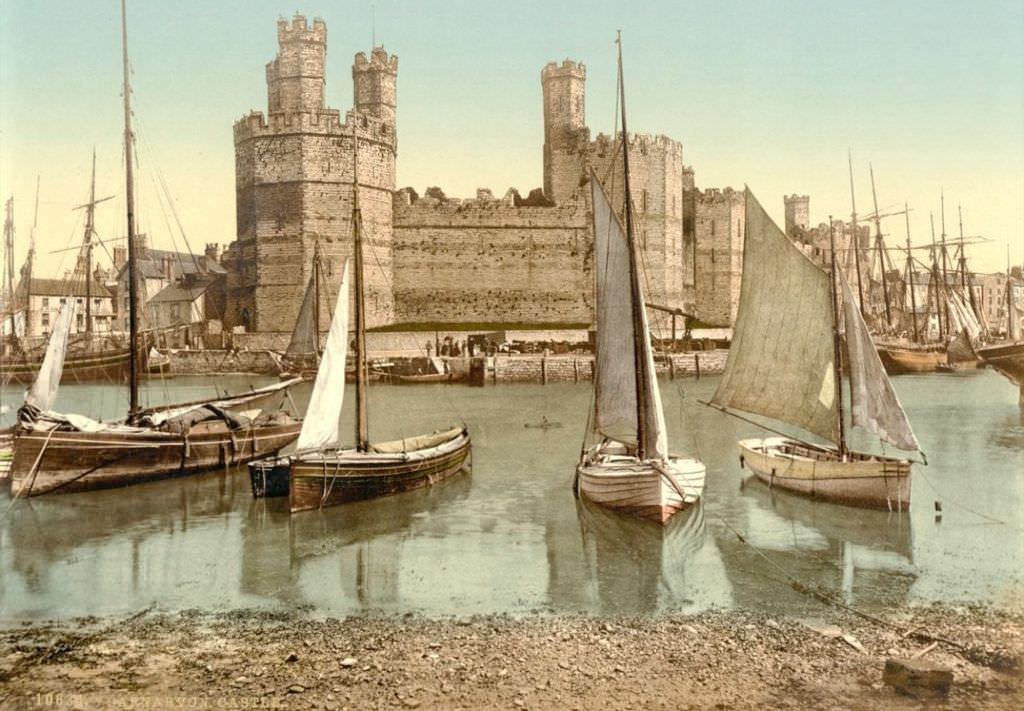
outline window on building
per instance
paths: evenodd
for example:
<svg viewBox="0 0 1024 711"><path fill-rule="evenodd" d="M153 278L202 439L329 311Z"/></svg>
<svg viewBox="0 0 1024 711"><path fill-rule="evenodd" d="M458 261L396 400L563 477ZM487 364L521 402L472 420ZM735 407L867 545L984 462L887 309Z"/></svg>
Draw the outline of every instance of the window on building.
<svg viewBox="0 0 1024 711"><path fill-rule="evenodd" d="M99 308L101 305L101 299L96 298L98 299L94 299L93 304L94 308Z"/></svg>
<svg viewBox="0 0 1024 711"><path fill-rule="evenodd" d="M41 325L45 327L49 325L49 319L50 315L49 312L41 312Z"/></svg>
<svg viewBox="0 0 1024 711"><path fill-rule="evenodd" d="M49 306L49 298L47 297L42 297L42 307L44 308L48 308Z"/></svg>
<svg viewBox="0 0 1024 711"><path fill-rule="evenodd" d="M81 298L79 298L76 300L78 305L83 305L83 299Z"/></svg>
<svg viewBox="0 0 1024 711"><path fill-rule="evenodd" d="M66 298L62 297L59 299L59 303L62 304L66 303Z"/></svg>
<svg viewBox="0 0 1024 711"><path fill-rule="evenodd" d="M82 331L84 328L84 314L77 314L76 321L78 331Z"/></svg>

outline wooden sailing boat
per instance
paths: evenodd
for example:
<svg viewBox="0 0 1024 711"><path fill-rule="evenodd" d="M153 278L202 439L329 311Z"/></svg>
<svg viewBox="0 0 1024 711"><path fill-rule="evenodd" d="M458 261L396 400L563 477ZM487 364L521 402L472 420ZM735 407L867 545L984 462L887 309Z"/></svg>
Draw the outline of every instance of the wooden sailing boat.
<svg viewBox="0 0 1024 711"><path fill-rule="evenodd" d="M65 302L51 336L41 370L19 413L19 422L15 434L11 484L13 496L32 496L116 487L241 463L281 450L298 436L300 424L280 412L276 417L235 415L225 410L285 388L292 383L281 383L261 391L223 399L141 411L138 404L138 382L139 376L138 281L136 277L133 172L133 157L125 0L122 0L126 189L128 243L130 347L129 374L130 409L124 422L98 422L84 416L51 412L60 378L75 302Z"/></svg>
<svg viewBox="0 0 1024 711"><path fill-rule="evenodd" d="M1020 389L1020 402L1024 405L1024 341L1021 337L1020 328L1020 307L1015 303L1013 278L1008 264L1006 279L1006 292L1005 296L1007 313L1006 341L977 348L977 354L986 363L1018 385Z"/></svg>
<svg viewBox="0 0 1024 711"><path fill-rule="evenodd" d="M254 495L273 495L283 489L283 481L287 479L290 511L297 512L403 492L435 484L460 472L470 452L471 442L466 427L456 427L443 431L386 442L371 443L368 436L366 402L367 365L363 281L362 224L358 197L358 161L353 159L353 211L352 216L354 248L356 442L353 448L340 447L339 420L344 398L349 292L347 263L322 360L294 455L250 466Z"/></svg>
<svg viewBox="0 0 1024 711"><path fill-rule="evenodd" d="M112 198L107 197L97 200L95 194L95 178L96 156L93 152L92 177L89 201L75 209L86 209L84 233L74 277L55 295L64 298L76 296L84 302L84 333L69 341L64 357L63 382L86 382L95 381L120 382L128 372L129 348L120 337L93 333L93 295L106 292L106 287L96 281L92 272L92 251L94 246L96 205ZM0 365L0 382L30 384L34 381L41 367L46 348L45 342L36 348L28 345L28 339L19 340L13 336L14 326L12 321L12 338L4 345L5 353ZM27 329L31 296L37 285L32 278L32 266L36 220L34 220L30 240L30 251L26 260L20 292L24 299L23 311ZM13 268L7 267L8 281L13 280ZM38 188L35 202L38 208ZM5 223L5 239L8 227Z"/></svg>
<svg viewBox="0 0 1024 711"><path fill-rule="evenodd" d="M705 467L699 460L670 454L637 263L629 178L628 136L625 118L625 103L620 42L619 47L619 90L622 109L622 132L625 227L621 223L595 173L590 175L596 260L596 337L595 404L587 439L598 443L584 448L575 474L578 493L598 504L665 523L671 516L699 499L704 487Z"/></svg>
<svg viewBox="0 0 1024 711"><path fill-rule="evenodd" d="M865 323L845 280L837 275L833 232L831 274L815 266L774 224L748 188L746 195L744 260L739 309L726 368L711 404L723 409L731 408L780 420L834 442L836 448L820 446L786 436L747 439L739 442L740 461L769 485L844 504L906 511L910 505L911 462L907 459L854 452L847 448L842 403L842 367L849 367L853 422L899 449L909 451L919 449L911 427L879 359ZM841 357L838 280L842 281L842 309L845 322L846 359Z"/></svg>

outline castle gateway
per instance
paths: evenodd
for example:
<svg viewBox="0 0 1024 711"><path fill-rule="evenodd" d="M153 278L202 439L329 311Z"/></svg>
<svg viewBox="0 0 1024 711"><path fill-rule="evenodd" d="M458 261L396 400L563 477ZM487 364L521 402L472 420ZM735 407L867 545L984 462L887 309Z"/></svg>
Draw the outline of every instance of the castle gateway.
<svg viewBox="0 0 1024 711"><path fill-rule="evenodd" d="M254 112L235 123L237 238L223 259L228 272L226 324L265 334L291 331L318 247L330 282L320 293L333 302L344 261L352 252L353 174L358 169L359 197L365 231L368 325L527 325L538 328L590 325L593 318L593 259L586 180L592 168L622 207L621 152L608 135L591 136L585 120L585 66L574 62L550 63L541 71L544 131L543 188L524 198L512 188L499 198L482 188L472 200L450 199L433 190L421 198L411 189L396 190L397 122L397 59L378 46L369 57L357 53L353 67L354 107L343 116L324 105L326 33L325 22L298 16L278 22L279 53L267 66L268 113ZM743 194L730 190L696 190L693 170L683 164L682 144L666 136L630 135L632 197L637 210L649 303L681 309L710 324L730 325L738 302L743 227ZM321 307L324 329L331 310Z"/></svg>

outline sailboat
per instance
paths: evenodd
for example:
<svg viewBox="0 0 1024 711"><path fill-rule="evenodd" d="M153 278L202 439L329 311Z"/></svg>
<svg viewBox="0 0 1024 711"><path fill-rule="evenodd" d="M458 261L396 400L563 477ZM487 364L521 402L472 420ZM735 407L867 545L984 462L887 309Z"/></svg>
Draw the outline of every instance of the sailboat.
<svg viewBox="0 0 1024 711"><path fill-rule="evenodd" d="M831 274L820 269L783 234L747 188L745 195L745 238L741 290L738 314L726 368L710 404L724 410L734 409L779 420L831 441L836 447L819 446L788 435L740 440L740 462L771 486L843 504L900 511L910 509L911 460L856 452L847 447L843 408L842 368L849 368L852 421L902 451L920 450L904 411L883 368L849 285L837 272L833 234ZM845 322L846 358L841 355L839 302ZM842 296L837 295L837 280L841 282Z"/></svg>
<svg viewBox="0 0 1024 711"><path fill-rule="evenodd" d="M596 357L594 406L586 441L597 441L583 448L576 472L575 486L581 495L604 506L665 523L676 513L698 501L704 488L705 466L699 460L670 454L637 263L633 210L630 197L628 142L625 115L625 100L620 42L619 47L619 89L622 112L622 135L625 226L620 222L595 172L590 175L596 260Z"/></svg>
<svg viewBox="0 0 1024 711"><path fill-rule="evenodd" d="M124 421L99 422L83 415L53 412L74 306L72 299L64 304L53 329L40 372L19 411L11 473L11 493L15 497L111 488L243 463L278 451L296 439L301 425L281 411L269 416L256 411L238 415L228 410L267 396L292 384L283 383L234 397L142 410L138 402L140 343L138 323L139 301L135 251L133 152L125 2L121 0L123 45L126 191L128 244L130 349L129 368L130 409Z"/></svg>
<svg viewBox="0 0 1024 711"><path fill-rule="evenodd" d="M85 331L69 342L65 352L63 376L65 382L84 382L95 381L120 382L128 372L129 348L118 335L94 333L93 303L95 296L109 296L106 286L97 281L92 271L92 251L94 246L96 205L112 198L95 199L96 155L93 151L92 178L89 201L75 209L86 209L84 233L74 277L62 285L57 282L58 290L49 292L52 297L79 299L85 306L81 321ZM2 346L5 352L0 364L0 383L32 384L39 372L46 349L45 342L37 346L29 345L29 338L17 339L16 330L28 330L31 294L46 293L55 283L32 278L36 218L31 231L29 252L22 270L21 286L15 291L13 287L13 268L12 264L13 228L10 217L11 204L8 200L8 218L5 224L5 241L8 245L7 287L12 296L11 304L18 306L24 329L17 329L12 312L9 340ZM38 214L38 186L35 205ZM24 304L16 304L20 298Z"/></svg>
<svg viewBox="0 0 1024 711"><path fill-rule="evenodd" d="M314 246L314 253L311 266L311 272L292 334L287 347L281 358L282 375L289 374L315 374L320 360L319 324L320 320L320 292L323 281L323 267L320 252L319 241Z"/></svg>
<svg viewBox="0 0 1024 711"><path fill-rule="evenodd" d="M977 354L986 363L1018 385L1020 389L1020 402L1024 405L1024 340L1021 336L1021 306L1014 302L1014 284L1011 271L1008 265L1006 279L1006 302L1007 320L1005 341L984 346L977 349Z"/></svg>
<svg viewBox="0 0 1024 711"><path fill-rule="evenodd" d="M295 454L250 467L255 495L261 487L267 496L280 492L287 479L290 511L297 512L407 491L431 485L453 476L463 469L471 448L471 439L465 427L455 427L442 431L392 441L371 443L368 435L366 401L367 365L363 281L362 222L358 196L358 162L353 160L353 199L354 281L356 440L354 447L342 447L340 443L339 418L343 406L346 357L349 296L347 262L344 269L342 283L326 344ZM268 473L274 480L257 481Z"/></svg>

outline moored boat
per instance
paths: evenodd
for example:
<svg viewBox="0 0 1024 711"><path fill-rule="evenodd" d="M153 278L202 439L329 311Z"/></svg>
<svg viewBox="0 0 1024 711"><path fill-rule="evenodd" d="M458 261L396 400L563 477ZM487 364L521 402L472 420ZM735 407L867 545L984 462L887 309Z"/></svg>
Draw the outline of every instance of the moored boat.
<svg viewBox="0 0 1024 711"><path fill-rule="evenodd" d="M138 385L141 363L138 280L136 274L133 172L134 159L127 46L126 8L122 0L125 162L129 285L129 410L126 418L118 422L99 422L83 415L52 412L62 374L69 333L76 307L74 299L62 304L38 375L19 410L11 472L12 495L25 497L124 486L248 461L281 450L298 436L300 424L282 412L267 416L259 412L233 413L228 410L289 385L282 382L262 392L144 411L138 405Z"/></svg>
<svg viewBox="0 0 1024 711"><path fill-rule="evenodd" d="M829 274L813 264L773 223L748 188L746 195L744 266L737 322L725 370L711 404L764 416L792 425L834 443L834 447L816 445L791 436L745 439L738 443L740 462L767 484L816 498L861 507L906 511L910 506L911 461L906 458L856 452L847 447L843 407L843 369L849 372L852 422L902 451L919 450L916 438L883 367L853 295L836 268L834 237ZM844 339L839 333L840 307L845 325Z"/></svg>
<svg viewBox="0 0 1024 711"><path fill-rule="evenodd" d="M625 226L619 220L595 172L591 171L592 215L595 239L596 317L595 397L588 438L594 443L584 447L576 471L575 487L582 496L606 507L665 523L675 514L698 501L704 488L705 466L695 458L670 455L659 388L656 375L636 253L629 176L629 161L621 51L619 42L618 85L621 104Z"/></svg>

